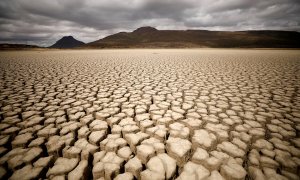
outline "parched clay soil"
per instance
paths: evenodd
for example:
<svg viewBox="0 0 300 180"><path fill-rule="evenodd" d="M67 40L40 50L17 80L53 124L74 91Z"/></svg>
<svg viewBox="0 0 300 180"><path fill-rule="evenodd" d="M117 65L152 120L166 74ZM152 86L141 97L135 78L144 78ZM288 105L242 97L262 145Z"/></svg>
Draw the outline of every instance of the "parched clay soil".
<svg viewBox="0 0 300 180"><path fill-rule="evenodd" d="M251 179L299 179L300 159L300 50L236 50L214 49L166 50L151 49L153 50L88 50L0 52L0 179L85 179L117 179L121 180L134 179L184 179L188 180L207 179L226 179L230 180Z"/></svg>

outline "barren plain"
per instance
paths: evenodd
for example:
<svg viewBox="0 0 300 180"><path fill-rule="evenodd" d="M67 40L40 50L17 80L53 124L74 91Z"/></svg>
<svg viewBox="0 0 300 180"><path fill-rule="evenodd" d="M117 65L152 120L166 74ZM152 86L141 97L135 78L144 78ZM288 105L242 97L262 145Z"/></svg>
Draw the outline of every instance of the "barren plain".
<svg viewBox="0 0 300 180"><path fill-rule="evenodd" d="M246 179L299 179L300 159L300 50L264 50L186 49L168 50L150 49L152 50L88 50L14 51L0 52L0 179L106 179L117 179L121 180L134 179L185 179L189 180L206 179L231 179L235 180Z"/></svg>

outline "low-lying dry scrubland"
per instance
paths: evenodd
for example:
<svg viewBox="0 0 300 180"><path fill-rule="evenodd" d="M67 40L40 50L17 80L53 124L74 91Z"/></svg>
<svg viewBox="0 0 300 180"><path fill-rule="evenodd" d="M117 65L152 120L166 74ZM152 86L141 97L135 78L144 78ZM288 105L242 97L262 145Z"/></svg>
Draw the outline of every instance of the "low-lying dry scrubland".
<svg viewBox="0 0 300 180"><path fill-rule="evenodd" d="M58 51L20 51L0 52L0 179L89 179L189 179L299 179L300 155L300 51L292 50L235 50L215 49L163 50L153 49L151 50L80 50Z"/></svg>

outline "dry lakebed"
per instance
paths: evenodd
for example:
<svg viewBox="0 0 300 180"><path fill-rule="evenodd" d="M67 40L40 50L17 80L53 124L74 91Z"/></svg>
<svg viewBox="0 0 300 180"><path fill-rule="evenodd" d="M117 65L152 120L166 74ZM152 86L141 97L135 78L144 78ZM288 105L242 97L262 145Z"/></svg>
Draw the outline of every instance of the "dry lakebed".
<svg viewBox="0 0 300 180"><path fill-rule="evenodd" d="M127 50L49 50L27 51L0 51L0 179L65 179L74 180L78 179L157 180L169 179L190 180L207 179L211 180L274 179L299 179L300 167L300 50L245 49L131 49Z"/></svg>

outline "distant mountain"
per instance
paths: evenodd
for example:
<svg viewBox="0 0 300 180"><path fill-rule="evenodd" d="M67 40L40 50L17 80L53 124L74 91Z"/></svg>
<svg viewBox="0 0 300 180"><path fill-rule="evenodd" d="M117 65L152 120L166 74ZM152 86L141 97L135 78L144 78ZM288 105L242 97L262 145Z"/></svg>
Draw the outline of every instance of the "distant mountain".
<svg viewBox="0 0 300 180"><path fill-rule="evenodd" d="M191 48L202 47L225 48L300 48L300 32L286 31L260 30L256 31L218 31L196 30L158 30L152 27L142 27L130 32L122 32L108 36L102 39L84 45L85 48Z"/></svg>
<svg viewBox="0 0 300 180"><path fill-rule="evenodd" d="M0 50L20 50L39 48L43 48L35 45L19 44L13 44L3 43L5 44L0 44Z"/></svg>
<svg viewBox="0 0 300 180"><path fill-rule="evenodd" d="M77 40L71 36L65 36L59 40L54 44L51 46L49 47L52 48L73 48L81 46L85 44L86 43Z"/></svg>

